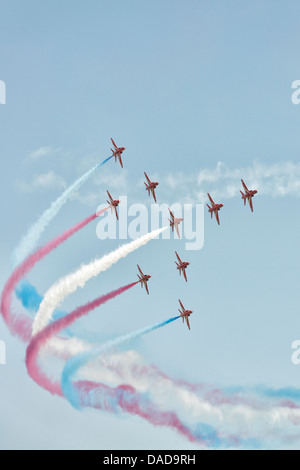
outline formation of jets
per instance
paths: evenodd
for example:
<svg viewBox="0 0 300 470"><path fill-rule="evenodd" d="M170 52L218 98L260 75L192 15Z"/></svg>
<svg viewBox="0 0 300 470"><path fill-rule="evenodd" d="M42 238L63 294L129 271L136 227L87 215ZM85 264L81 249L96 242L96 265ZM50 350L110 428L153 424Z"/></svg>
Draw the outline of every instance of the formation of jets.
<svg viewBox="0 0 300 470"><path fill-rule="evenodd" d="M151 276L143 273L139 265L137 265L138 271L139 269L139 274L137 274L137 276L139 280L136 282L141 283L141 287L145 287L147 294L149 294L148 286L147 283ZM186 321L186 323L189 329L190 329L189 316L194 312L191 310L187 310L183 305L180 299L179 300L181 310L179 309L181 319L182 317L183 323ZM177 252L175 252L179 263L175 262L177 265L177 270L178 268L180 275L182 271L186 281L187 281L186 273L185 270L190 263L188 262L183 262L180 258Z"/></svg>
<svg viewBox="0 0 300 470"><path fill-rule="evenodd" d="M209 193L207 193L210 204L207 204L208 210L212 219L214 214L219 226L220 225L219 212L223 205L222 203L215 203ZM245 206L247 201L248 201L251 210L253 213L253 204L252 199L258 191L256 190L249 190L242 178L241 180L244 192L240 191ZM144 183L149 196L151 194L156 204L157 201L155 191L160 182L151 181L146 172L144 172L146 180ZM187 261L183 261L175 250L177 261L175 260L176 268L181 276L182 273L186 283L187 281L186 269L191 264ZM116 163L118 158L118 161L123 169L122 154L126 147L118 147L112 138L111 139L114 148L111 149ZM184 220L181 218L176 218L173 213L169 208L170 217L169 222L173 233L175 229L179 239L180 235L178 226ZM139 265L136 265L139 271L137 283L141 283L141 287L145 287L147 294L149 294L148 284L147 283L151 277L151 275L147 275L143 273ZM179 300L181 309L179 309L180 315L184 323L184 320L190 330L189 317L194 311L185 309L180 299ZM112 212L115 211L116 218L118 219L117 205L118 206L120 202L119 200L114 200L108 190L107 192L109 199L107 201Z"/></svg>
<svg viewBox="0 0 300 470"><path fill-rule="evenodd" d="M249 204L249 205L252 212L253 212L253 204L252 199L254 196L259 191L255 190L249 190L246 185L242 178L241 180L245 193L244 192L240 191L242 198L244 202L244 207L246 204L247 199ZM220 203L218 204L215 203L209 193L208 192L208 197L210 201L211 205L210 207L207 203L208 211L211 215L211 219L213 216L214 213L218 224L219 226L220 224L219 216L218 212L223 206L224 205Z"/></svg>

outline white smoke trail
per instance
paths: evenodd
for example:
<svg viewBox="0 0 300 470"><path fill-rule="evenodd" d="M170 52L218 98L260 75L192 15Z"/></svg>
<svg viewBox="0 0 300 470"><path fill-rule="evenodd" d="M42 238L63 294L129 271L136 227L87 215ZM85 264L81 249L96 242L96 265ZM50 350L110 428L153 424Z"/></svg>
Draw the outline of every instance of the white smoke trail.
<svg viewBox="0 0 300 470"><path fill-rule="evenodd" d="M58 213L62 207L68 200L72 194L80 188L82 184L86 182L95 172L98 168L108 161L111 157L109 157L92 168L79 178L61 194L30 228L26 234L23 237L13 252L13 266L15 267L21 263L35 248L42 234L51 221Z"/></svg>
<svg viewBox="0 0 300 470"><path fill-rule="evenodd" d="M140 355L134 351L104 355L93 362L82 367L81 374L85 379L95 381L107 383L111 386L115 387L125 383L130 385L140 392L146 394L156 406L163 410L175 410L180 419L191 427L195 427L200 422L217 429L221 433L242 435L246 438L273 439L283 439L288 434L292 436L299 434L300 414L300 408L292 408L264 401L259 397L250 394L244 404L233 401L214 403L214 392L209 399L208 387L193 390L182 383L177 383L170 378L154 371L149 367L145 365ZM241 397L246 398L245 393ZM93 354L92 351L86 354Z"/></svg>
<svg viewBox="0 0 300 470"><path fill-rule="evenodd" d="M60 279L49 288L44 297L33 323L32 330L32 334L35 335L45 327L51 319L53 312L63 301L67 297L74 292L80 287L83 288L87 281L96 276L101 272L105 271L122 258L144 245L164 231L169 228L168 226L155 230L129 243L124 244L112 252L99 259L97 259L86 265L82 265L78 270Z"/></svg>
<svg viewBox="0 0 300 470"><path fill-rule="evenodd" d="M107 351L112 347L120 343L120 338L98 348L97 354L105 353L88 364L81 367L81 375L85 380L98 381L114 387L125 383L132 386L138 391L146 394L157 407L162 410L175 410L180 419L192 428L196 428L198 422L215 428L224 435L233 434L247 439L263 439L264 443L274 447L280 440L283 444L287 435L293 438L299 434L300 416L300 409L277 404L271 401L269 403L260 396L250 393L243 392L241 398L245 398L245 404L234 401L215 403L214 396L214 387L209 386L193 390L184 383L177 382L147 366L140 355L136 351L116 352ZM64 340L52 338L41 351L41 359L48 354L54 354L66 360L83 353L94 356L91 345L74 339ZM132 338L132 333L121 338L122 341ZM209 389L212 389L211 400L209 396Z"/></svg>
<svg viewBox="0 0 300 470"><path fill-rule="evenodd" d="M214 169L201 169L200 171L191 173L170 173L165 180L166 186L173 191L176 187L177 196L179 201L189 201L193 202L196 200L203 202L207 200L207 191L214 195L216 199L229 199L237 196L240 197L241 179L243 178L249 188L258 190L259 195L267 195L274 198L287 196L300 197L300 163L288 161L271 164L266 164L262 163L258 160L254 160L252 164L246 167L232 168L228 167L225 163L220 161Z"/></svg>

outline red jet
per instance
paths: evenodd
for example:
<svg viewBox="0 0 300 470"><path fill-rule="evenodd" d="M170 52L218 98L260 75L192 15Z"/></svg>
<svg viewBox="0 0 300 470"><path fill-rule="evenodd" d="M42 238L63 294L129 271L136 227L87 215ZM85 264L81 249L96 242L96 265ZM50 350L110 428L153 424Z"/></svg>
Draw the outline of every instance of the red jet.
<svg viewBox="0 0 300 470"><path fill-rule="evenodd" d="M245 191L245 195L241 190L242 198L244 201L244 207L246 204L247 199L252 212L253 212L253 206L252 199L254 196L259 191L255 190L249 190L243 180L241 178L241 181Z"/></svg>
<svg viewBox="0 0 300 470"><path fill-rule="evenodd" d="M107 199L107 204L108 202L110 209L111 207L111 212L115 211L115 213L117 220L119 220L118 217L117 208L118 204L119 206L120 200L114 200L108 190L107 189L107 193L110 200L108 201Z"/></svg>
<svg viewBox="0 0 300 470"><path fill-rule="evenodd" d="M137 275L139 279L139 281L136 281L141 283L141 287L143 287L143 284L147 292L148 295L149 293L148 287L147 283L148 281L151 277L151 275L147 275L143 274L138 264L137 266L140 273L140 275Z"/></svg>
<svg viewBox="0 0 300 470"><path fill-rule="evenodd" d="M219 217L218 212L223 206L223 204L215 204L211 197L209 193L208 192L208 196L210 201L212 205L212 207L210 207L207 203L207 207L209 208L210 215L211 213L211 217L212 219L213 215L214 212L218 225L220 225Z"/></svg>
<svg viewBox="0 0 300 470"><path fill-rule="evenodd" d="M148 194L150 197L150 190L152 194L155 201L156 202L157 202L156 199L155 191L156 187L160 184L157 182L151 182L145 171L144 174L147 180L147 183L144 182L144 183L146 187L147 192L148 190Z"/></svg>
<svg viewBox="0 0 300 470"><path fill-rule="evenodd" d="M112 138L111 139L112 143L114 147L115 148L110 150L112 151L114 158L115 156L115 163L117 160L118 157L121 167L123 168L122 158L121 156L123 152L125 149L125 147L117 147L117 146Z"/></svg>
<svg viewBox="0 0 300 470"><path fill-rule="evenodd" d="M169 208L170 217L171 215L171 221L169 218L170 225L172 229L172 233L174 230L174 226L175 228L179 239L180 237L178 225L183 221L183 218L175 218L173 213Z"/></svg>
<svg viewBox="0 0 300 470"><path fill-rule="evenodd" d="M175 261L175 262L177 266L178 271L179 269L179 273L181 276L181 272L182 272L187 283L187 278L185 270L189 265L191 263L187 262L183 262L180 258L177 252L175 250L175 253L179 262L179 263Z"/></svg>
<svg viewBox="0 0 300 470"><path fill-rule="evenodd" d="M182 311L179 309L178 309L180 313L180 318L181 316L184 324L184 320L186 320L187 325L190 330L189 318L188 320L188 317L194 312L191 310L186 310L183 306L183 305L179 298L179 302L182 309Z"/></svg>

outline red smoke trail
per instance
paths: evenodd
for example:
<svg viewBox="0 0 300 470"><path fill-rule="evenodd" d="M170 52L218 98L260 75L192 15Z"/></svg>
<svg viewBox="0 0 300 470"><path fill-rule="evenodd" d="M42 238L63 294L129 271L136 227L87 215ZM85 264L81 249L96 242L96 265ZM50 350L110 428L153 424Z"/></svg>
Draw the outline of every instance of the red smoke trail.
<svg viewBox="0 0 300 470"><path fill-rule="evenodd" d="M79 381L74 384L74 387L80 396L80 402L82 406L88 406L112 412L116 411L116 405L125 412L130 414L137 415L156 426L166 426L177 431L184 436L191 442L205 443L201 436L195 436L193 432L181 422L176 413L172 411L160 411L151 401L143 399L142 394L136 391L135 388L129 385L122 385L115 387L110 387L102 383L87 381ZM26 355L26 365L28 373L33 380L39 385L51 393L62 397L63 395L60 382L51 379L44 373L38 362L38 354L41 348L52 338L56 336L62 330L68 327L75 321L101 305L135 286L139 282L134 282L100 297L84 305L77 308L72 312L66 316L50 324L36 335L32 339L27 348ZM90 403L89 397L90 392L94 398L101 398Z"/></svg>
<svg viewBox="0 0 300 470"><path fill-rule="evenodd" d="M55 382L52 380L43 372L38 363L38 354L41 347L45 345L47 341L54 337L62 330L68 327L75 321L101 305L128 290L137 284L137 282L132 283L117 289L77 308L72 312L64 317L50 324L36 335L32 339L27 348L26 353L26 365L28 373L33 380L42 387L49 391L50 393L62 396L60 382Z"/></svg>
<svg viewBox="0 0 300 470"><path fill-rule="evenodd" d="M31 337L31 320L23 315L12 315L11 311L12 295L17 285L22 279L26 275L31 271L37 262L41 261L43 258L74 234L99 216L109 208L107 207L101 211L92 215L80 222L39 249L34 253L26 258L13 272L6 283L2 292L1 299L1 312L4 320L12 334L18 335L23 341L28 342Z"/></svg>
<svg viewBox="0 0 300 470"><path fill-rule="evenodd" d="M177 387L184 388L190 392L194 393L198 396L201 396L203 400L215 406L226 404L233 405L248 405L250 404L249 400L239 395L239 392L228 394L223 390L209 384L202 383L196 384L192 384L186 381L170 377L163 372L155 365L148 365L132 364L129 369L129 364L126 362L126 372L130 371L132 375L137 381L138 377L140 380L147 379L152 382L164 380L172 383L173 386ZM108 368L119 376L121 380L127 380L127 379L123 372L122 364L115 363L109 365ZM257 410L261 407L252 400L251 406Z"/></svg>
<svg viewBox="0 0 300 470"><path fill-rule="evenodd" d="M199 435L194 435L192 431L185 425L180 420L175 412L171 411L161 411L150 401L143 398L142 394L136 391L135 388L129 385L120 385L116 387L110 387L104 384L87 381L79 381L73 385L79 395L81 405L111 412L116 412L118 407L129 414L136 415L144 419L155 426L161 426L168 427L178 432L191 442L205 445L210 444ZM91 403L88 399L90 394L93 398Z"/></svg>

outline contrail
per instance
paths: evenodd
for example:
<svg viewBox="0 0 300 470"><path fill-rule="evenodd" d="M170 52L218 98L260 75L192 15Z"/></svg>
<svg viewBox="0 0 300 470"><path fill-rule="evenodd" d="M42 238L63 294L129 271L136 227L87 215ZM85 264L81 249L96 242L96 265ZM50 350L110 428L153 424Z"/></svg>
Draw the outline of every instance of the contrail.
<svg viewBox="0 0 300 470"><path fill-rule="evenodd" d="M124 244L115 250L99 259L93 261L86 265L82 265L78 270L62 278L52 285L46 293L34 320L32 330L32 334L35 335L44 328L51 319L53 312L63 301L67 297L74 292L80 287L83 288L87 281L110 268L111 266L137 249L146 244L165 230L169 228L168 226L155 230L131 242Z"/></svg>
<svg viewBox="0 0 300 470"><path fill-rule="evenodd" d="M98 399L101 394L102 404L99 399L96 403L90 403L95 408L102 408L112 412L118 411L114 407L119 407L124 411L137 415L147 420L151 423L158 426L167 426L177 431L183 435L191 442L195 442L204 444L204 437L207 443L211 440L216 441L216 434L214 430L208 436L208 426L203 428L204 436L200 432L201 426L198 426L197 433L191 431L178 417L175 411L162 411L142 394L135 391L133 387L125 385L114 388L98 382L94 383L89 381L83 381L73 384L76 390L82 398L80 405L87 404L88 397L95 391ZM76 309L65 317L60 319L55 322L50 324L35 336L32 339L26 351L26 364L28 372L35 382L53 394L60 396L64 396L62 392L61 383L50 378L44 373L38 362L38 353L43 346L63 329L69 326L76 320L107 301L124 292L138 283L136 282L116 290L82 306ZM86 357L87 362L94 356L108 351L112 348L129 341L139 336L149 333L174 321L181 316L177 316L167 320L120 337L106 343L98 349L91 352L90 357ZM75 356L79 361L78 366L81 367L82 363L82 355Z"/></svg>
<svg viewBox="0 0 300 470"><path fill-rule="evenodd" d="M130 289L138 283L134 282L117 289L86 304L77 308L72 312L64 317L50 324L33 337L28 346L26 352L26 365L28 373L35 382L53 394L62 395L61 391L60 382L56 382L48 378L44 373L39 366L37 359L39 351L50 339L54 337L62 330L68 327L75 321L101 305Z"/></svg>
<svg viewBox="0 0 300 470"><path fill-rule="evenodd" d="M11 311L12 296L15 288L22 279L25 276L32 270L36 263L42 260L47 255L70 237L92 221L96 219L99 215L108 209L108 207L101 211L93 214L66 231L42 247L34 253L26 258L13 272L4 286L1 296L1 312L4 320L13 334L16 334L25 341L29 340L31 336L31 320L27 317L23 315L13 315Z"/></svg>
<svg viewBox="0 0 300 470"><path fill-rule="evenodd" d="M178 384L154 370L155 376L147 376L148 372L145 368L142 374L140 369L134 365L132 371L126 359L124 363L124 373L120 378L120 384L113 388L103 384L99 373L100 383L88 380L73 382L74 377L80 369L86 366L89 361L94 361L101 355L107 353L124 342L154 330L153 326L120 337L108 342L97 348L83 352L67 361L62 374L61 389L64 395L77 410L87 406L116 413L120 410L143 417L154 425L169 426L177 430L192 442L203 444L216 448L221 447L259 447L263 443L257 439L275 441L284 438L285 433L291 437L297 435L297 428L300 423L300 409L290 402L268 403L261 400L262 396L248 395L247 400L244 394L231 395L216 389L203 386L198 388L189 384ZM128 372L133 373L133 380L128 380ZM94 368L99 369L99 362L94 362ZM163 322L156 327L164 326L167 322Z"/></svg>
<svg viewBox="0 0 300 470"><path fill-rule="evenodd" d="M79 178L61 194L30 228L26 235L21 240L13 252L13 263L14 267L21 263L35 248L42 234L51 221L58 213L63 206L68 200L72 194L80 188L95 172L99 168L112 158L112 155L92 168Z"/></svg>
<svg viewBox="0 0 300 470"><path fill-rule="evenodd" d="M162 411L144 394L137 391L129 385L122 385L115 387L110 387L102 383L98 383L87 381L81 381L72 383L72 379L76 372L88 362L118 346L124 343L163 327L181 317L177 316L164 321L116 338L93 350L84 352L68 360L62 373L60 394L62 391L63 394L75 408L79 409L82 407L91 407L116 413L120 410L139 416L156 426L164 426L175 430L184 436L191 442L205 445L214 444L216 447L220 439L214 429L207 426L203 426L199 423L196 430L192 430L182 422L175 411Z"/></svg>
<svg viewBox="0 0 300 470"><path fill-rule="evenodd" d="M241 394L231 394L211 386L194 385L174 380L160 373L153 387L153 379L147 380L149 368L142 370L133 365L134 374L130 377L123 373L129 370L127 363L124 369L118 371L125 384L112 388L100 383L84 381L73 384L74 393L81 406L89 406L115 412L119 410L139 415L155 425L168 426L178 431L192 442L201 443L205 441L206 445L215 447L231 445L237 447L257 447L256 437L265 439L269 435L271 439L284 439L286 429L292 437L297 432L297 428L300 422L300 408L290 399L295 397L295 392L265 390L257 395L241 388ZM32 374L40 373L39 383L54 393L61 395L61 386L59 382L55 382L45 376L34 361L31 366L36 368ZM60 351L60 357L65 357L63 351L68 358L80 351L89 350L91 346L87 344L84 349L81 342L72 343L72 348L68 341L61 340ZM262 395L268 398L277 397L282 400L277 403L264 403ZM132 339L132 333L126 336L126 340ZM161 405L165 410L172 409L168 411L160 410ZM245 438L236 437L243 434ZM167 396L168 400L161 398Z"/></svg>
<svg viewBox="0 0 300 470"><path fill-rule="evenodd" d="M97 348L95 348L91 351L84 352L68 360L63 371L61 381L61 385L64 395L75 408L80 408L80 403L72 385L72 379L74 375L78 370L89 362L101 355L126 342L132 341L134 339L140 337L157 329L161 328L181 317L180 315L164 321L138 330L121 336L109 341Z"/></svg>

